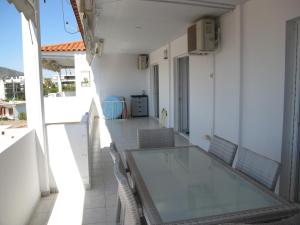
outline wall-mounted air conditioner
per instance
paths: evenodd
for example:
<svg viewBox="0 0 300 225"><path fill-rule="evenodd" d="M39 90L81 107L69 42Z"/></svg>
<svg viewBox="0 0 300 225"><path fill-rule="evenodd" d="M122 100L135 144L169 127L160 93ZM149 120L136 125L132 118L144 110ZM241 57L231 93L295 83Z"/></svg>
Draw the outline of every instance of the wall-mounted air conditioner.
<svg viewBox="0 0 300 225"><path fill-rule="evenodd" d="M137 59L137 64L138 70L143 70L148 68L148 55L144 54L140 55L139 55Z"/></svg>
<svg viewBox="0 0 300 225"><path fill-rule="evenodd" d="M94 54L100 57L101 55L102 57L103 49L104 41L105 40L101 39L97 41L95 41L94 48Z"/></svg>
<svg viewBox="0 0 300 225"><path fill-rule="evenodd" d="M216 51L218 47L218 31L217 22L215 18L203 18L188 28L188 52L191 54L201 54L210 53Z"/></svg>

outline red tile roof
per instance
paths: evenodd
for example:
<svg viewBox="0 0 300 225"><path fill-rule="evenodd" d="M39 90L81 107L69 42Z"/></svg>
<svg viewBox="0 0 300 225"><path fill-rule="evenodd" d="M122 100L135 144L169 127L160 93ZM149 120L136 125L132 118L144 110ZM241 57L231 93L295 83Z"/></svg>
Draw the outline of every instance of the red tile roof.
<svg viewBox="0 0 300 225"><path fill-rule="evenodd" d="M76 41L74 42L68 42L64 43L56 44L45 45L41 47L41 51L46 52L64 52L81 51L85 51L85 46L83 41Z"/></svg>

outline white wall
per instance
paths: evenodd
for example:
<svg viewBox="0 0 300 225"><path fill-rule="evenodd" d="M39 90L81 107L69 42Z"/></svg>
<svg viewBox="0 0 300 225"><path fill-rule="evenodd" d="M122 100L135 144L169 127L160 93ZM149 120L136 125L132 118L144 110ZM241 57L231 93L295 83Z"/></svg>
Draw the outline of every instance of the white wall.
<svg viewBox="0 0 300 225"><path fill-rule="evenodd" d="M235 143L239 143L239 110L240 106L239 102L240 90L240 10L239 7L231 13L224 14L221 19L221 46L218 52L215 56L215 84L214 91L215 97L214 128L214 133L217 135Z"/></svg>
<svg viewBox="0 0 300 225"><path fill-rule="evenodd" d="M0 154L0 178L1 182L0 195L0 224L6 225L26 225L41 195L40 188L37 161L37 155L35 141L35 131L30 131L10 146Z"/></svg>
<svg viewBox="0 0 300 225"><path fill-rule="evenodd" d="M221 49L213 56L190 56L190 127L190 141L206 149L209 143L201 137L208 134L212 131L218 135L280 162L283 116L285 57L285 27L287 21L300 16L300 0L263 0L259 1L249 0L242 7L238 6L235 10L226 14L221 17ZM163 90L160 98L170 109L170 126L174 126L174 67L173 63L174 57L186 54L186 35L170 42L170 68L164 67L169 63L162 59L162 49L166 48L168 45L162 47L150 54L151 63L163 64L163 68L160 72L160 76L164 76L162 86ZM208 77L214 71L214 80Z"/></svg>
<svg viewBox="0 0 300 225"><path fill-rule="evenodd" d="M163 108L167 110L168 114L166 121L166 126L169 127L170 119L169 121L171 109L170 106L170 61L166 59L164 59L164 50L167 49L169 53L169 47L170 46L166 45L151 53L150 56L150 65L158 65L159 67L159 114L159 118L161 118L161 112ZM153 104L151 104L150 107L153 108ZM154 94L151 91L150 94Z"/></svg>
<svg viewBox="0 0 300 225"><path fill-rule="evenodd" d="M73 182L78 184L80 176L83 184L88 188L90 187L89 165L88 148L88 134L87 117L85 117L83 121L78 123L51 124L47 125L48 140L49 152L49 159L50 165L58 190L63 191L73 187L66 185L65 179L67 176L70 182Z"/></svg>
<svg viewBox="0 0 300 225"><path fill-rule="evenodd" d="M45 120L46 124L53 123L63 123L76 122L80 122L84 116L86 112L89 112L89 108L92 101L92 99L91 98L69 97L48 97L44 99L45 115Z"/></svg>
<svg viewBox="0 0 300 225"><path fill-rule="evenodd" d="M190 141L194 144L198 144L207 150L208 142L202 137L207 134L210 135L212 130L213 90L213 83L210 76L213 72L213 58L210 56L190 56L189 62L190 68L190 102L194 104L190 104ZM168 115L167 126L174 127L176 114L174 111L175 107L174 84L175 62L175 58L187 55L187 38L186 34L162 47L150 54L150 64L152 65L159 64L159 91L160 111L165 107L168 111ZM169 59L165 61L163 52L165 49L169 49ZM148 93L153 93L150 89ZM151 104L150 107L154 107Z"/></svg>
<svg viewBox="0 0 300 225"><path fill-rule="evenodd" d="M84 53L76 53L74 56L75 75L76 79L76 96L82 98L86 98L87 100L91 100L94 94L95 86L94 79L94 75L92 70L86 59L86 54ZM90 78L90 87L85 87L81 85L81 83L82 79L83 81L82 72L89 72Z"/></svg>
<svg viewBox="0 0 300 225"><path fill-rule="evenodd" d="M283 120L284 88L285 60L285 33L286 21L300 16L300 1L296 0L267 0L257 1L253 0L247 2L243 9L243 46L242 91L242 122L242 134L241 139L243 146L247 147L263 154L276 160L281 160L281 148Z"/></svg>
<svg viewBox="0 0 300 225"><path fill-rule="evenodd" d="M212 54L207 56L189 56L190 76L190 142L194 144L198 145L207 150L209 145L209 141L204 138L205 135L211 135L212 130L213 110L213 80L211 76L213 72L213 58Z"/></svg>
<svg viewBox="0 0 300 225"><path fill-rule="evenodd" d="M92 69L94 73L94 77L96 88L96 92L99 96L101 101L107 96L113 95L118 96L122 96L126 98L128 110L130 111L130 95L142 94L143 90L147 91L147 76L148 70L137 70L137 54L105 54L101 57L97 57L93 60L92 65Z"/></svg>

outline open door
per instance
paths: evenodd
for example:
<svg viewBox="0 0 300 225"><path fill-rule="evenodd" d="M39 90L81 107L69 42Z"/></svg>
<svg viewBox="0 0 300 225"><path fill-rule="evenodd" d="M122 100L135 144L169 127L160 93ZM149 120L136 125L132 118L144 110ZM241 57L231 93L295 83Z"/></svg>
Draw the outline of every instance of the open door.
<svg viewBox="0 0 300 225"><path fill-rule="evenodd" d="M158 65L154 65L153 68L153 102L154 116L155 118L159 118L159 67Z"/></svg>
<svg viewBox="0 0 300 225"><path fill-rule="evenodd" d="M183 134L185 135L189 135L189 58L190 57L187 56L176 59L179 61L177 62L178 68L178 86L177 84L178 90L177 89L178 97L178 104L177 111L178 109L177 115L178 113L178 131Z"/></svg>

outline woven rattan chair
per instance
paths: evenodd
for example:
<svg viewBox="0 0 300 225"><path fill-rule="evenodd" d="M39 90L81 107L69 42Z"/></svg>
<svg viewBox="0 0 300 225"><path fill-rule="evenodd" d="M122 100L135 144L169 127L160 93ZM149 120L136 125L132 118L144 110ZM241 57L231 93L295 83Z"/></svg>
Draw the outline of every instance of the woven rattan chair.
<svg viewBox="0 0 300 225"><path fill-rule="evenodd" d="M278 177L279 173L280 165L279 163L268 158L258 154L245 148L241 148L238 154L238 158L237 162L236 169L246 175L252 178L258 182L272 191L274 191Z"/></svg>
<svg viewBox="0 0 300 225"><path fill-rule="evenodd" d="M226 140L215 135L214 135L211 141L209 148L209 153L213 154L215 156L231 166L234 160L234 158L236 154L237 148L238 146L235 144Z"/></svg>
<svg viewBox="0 0 300 225"><path fill-rule="evenodd" d="M152 148L169 147L173 147L175 146L174 129L172 128L161 128L157 129L138 129L138 144L139 148Z"/></svg>
<svg viewBox="0 0 300 225"><path fill-rule="evenodd" d="M121 159L120 155L114 142L112 142L110 146L110 154L114 163L114 164L118 164L118 167L123 176L126 178L133 192L135 193L135 185L133 180L129 172L125 167ZM121 204L120 199L118 196L117 209L117 223L121 222L119 221L121 212Z"/></svg>
<svg viewBox="0 0 300 225"><path fill-rule="evenodd" d="M118 194L121 204L121 208L120 219L117 219L117 222L120 222L121 225L141 225L141 217L137 203L134 195L131 188L130 187L127 179L122 173L119 162L114 163L114 173L118 183ZM121 159L117 159L117 161L119 160Z"/></svg>
<svg viewBox="0 0 300 225"><path fill-rule="evenodd" d="M115 142L112 142L110 145L110 154L114 163L116 162L117 158L120 158L120 156L117 149Z"/></svg>

